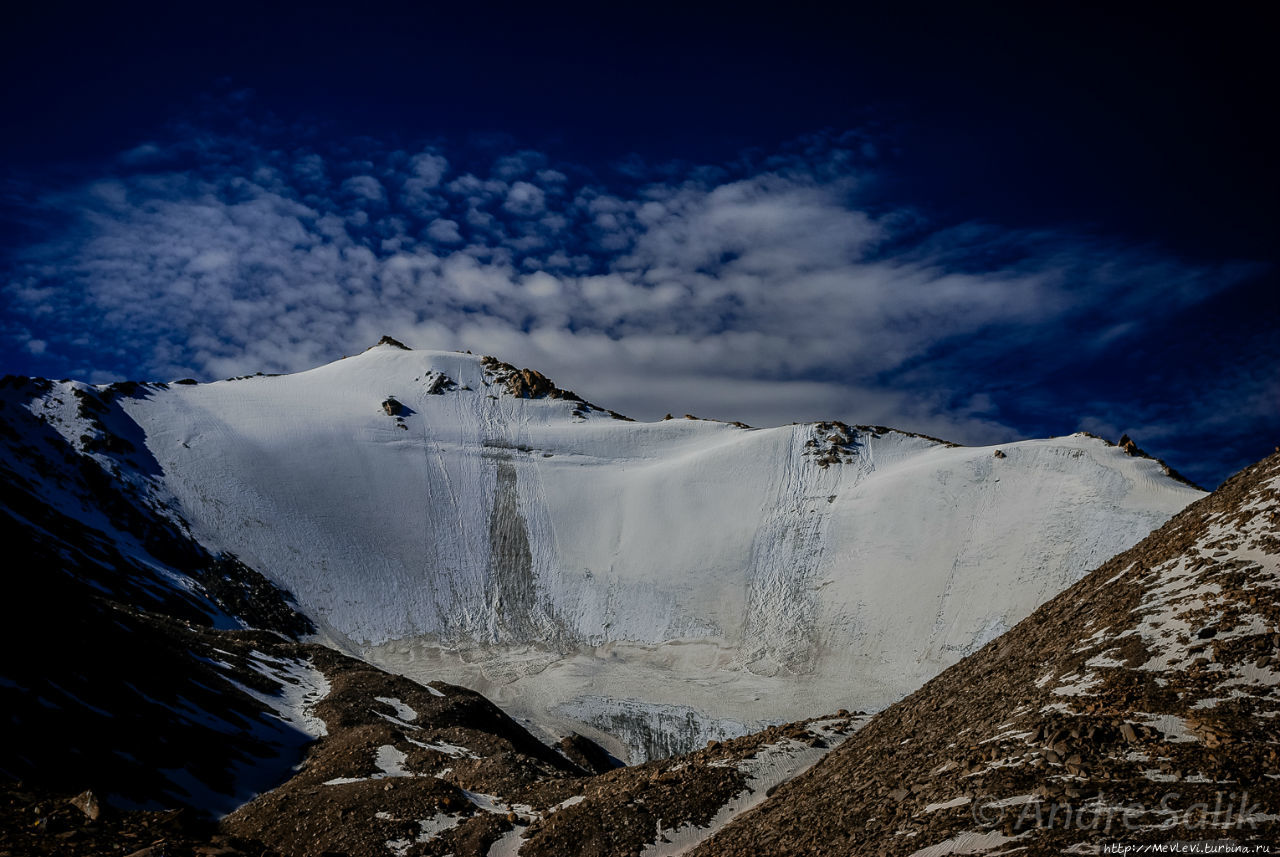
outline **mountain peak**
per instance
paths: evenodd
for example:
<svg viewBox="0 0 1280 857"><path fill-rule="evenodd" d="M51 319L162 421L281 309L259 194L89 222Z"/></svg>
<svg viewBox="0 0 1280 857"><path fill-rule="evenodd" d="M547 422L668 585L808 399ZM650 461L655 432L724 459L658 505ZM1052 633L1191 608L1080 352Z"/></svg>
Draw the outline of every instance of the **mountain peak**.
<svg viewBox="0 0 1280 857"><path fill-rule="evenodd" d="M408 346L389 335L383 335L376 344L365 351L382 346L390 346L402 350L409 351L413 350Z"/></svg>

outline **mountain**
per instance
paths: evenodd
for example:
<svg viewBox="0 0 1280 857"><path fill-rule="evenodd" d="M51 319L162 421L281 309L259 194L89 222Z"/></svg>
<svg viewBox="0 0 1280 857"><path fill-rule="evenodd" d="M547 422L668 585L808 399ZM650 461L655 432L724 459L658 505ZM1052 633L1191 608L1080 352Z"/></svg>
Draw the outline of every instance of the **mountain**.
<svg viewBox="0 0 1280 857"><path fill-rule="evenodd" d="M0 625L0 706L6 726L0 752L0 853L16 855L131 855L137 857L304 855L480 855L517 846L531 829L557 854L593 847L601 853L623 853L654 838L655 820L639 815L620 825L600 819L623 793L648 796L670 829L693 828L764 797L762 792L816 760L861 721L845 713L718 744L687 757L627 768L579 734L548 747L478 693L437 681L423 686L314 643L316 629L284 593L231 555L214 553L190 537L186 521L150 498L159 491L155 461L116 407L119 398L158 389L129 384L102 388L9 378L0 383L0 532L5 539L12 609Z"/></svg>
<svg viewBox="0 0 1280 857"><path fill-rule="evenodd" d="M692 418L639 425L494 358L413 351L392 342L307 373L216 382L90 384L0 378L0 520L13 608L0 628L0 710L5 718L0 852L25 855L516 855L834 854L1087 853L1101 842L1274 838L1280 770L1272 731L1280 672L1280 453L1206 497L1135 447L1082 435L973 450L886 428L828 423L761 429ZM515 717L460 683L496 692Z"/></svg>
<svg viewBox="0 0 1280 857"><path fill-rule="evenodd" d="M583 732L629 761L663 757L782 721L803 719L841 708L875 710L891 703L1011 627L1090 568L1133 544L1201 494L1154 461L1086 435L969 449L894 429L827 422L760 429L692 417L639 424L583 400L533 371L469 354L417 351L386 341L361 354L296 375L104 387L47 381L10 400L141 506L167 520L208 553L252 570L289 593L324 641L420 682L441 680L473 688L551 733Z"/></svg>
<svg viewBox="0 0 1280 857"><path fill-rule="evenodd" d="M525 786L529 773L562 780L612 768L618 763L579 735L548 748L477 693L439 683L426 688L313 642L317 626L296 610L291 597L230 555L210 551L191 537L186 521L151 496L160 492L155 461L117 406L119 397L144 395L148 388L133 383L100 388L9 377L0 382L0 533L6 548L7 613L0 627L0 706L5 728L0 747L0 855L225 855L313 854L316 842L341 831L366 839L378 855L406 824L367 815L372 826L389 832L381 839L343 815L368 798L389 796L364 794L358 785L337 789L336 813L304 837L307 820L325 818L313 793L286 815L254 816L262 801L273 807L323 773L363 775L393 741L418 753L399 733L409 699L429 718L408 737L425 736L425 724L457 743L420 744L430 756L486 759L479 765L455 764L456 776L436 766L433 791L458 815L470 808L468 786L506 793ZM489 820L481 816L455 825L479 853L511 827L503 812ZM235 809L234 822L216 823Z"/></svg>
<svg viewBox="0 0 1280 857"><path fill-rule="evenodd" d="M304 647L329 688L326 697L303 708L326 725L296 776L223 819L222 835L285 855L343 854L349 857L479 855L524 857L707 854L803 854L1098 853L1103 844L1270 842L1277 831L1280 767L1269 722L1279 708L1280 618L1274 593L1280 585L1280 458L1278 454L1182 512L1141 544L1106 563L1000 638L871 719L843 712L709 745L686 755L619 769L579 738L548 749L478 694L437 682L425 687L321 647ZM297 644L278 642L269 652L278 658Z"/></svg>
<svg viewBox="0 0 1280 857"><path fill-rule="evenodd" d="M1274 845L1280 832L1280 770L1276 722L1280 709L1280 452L1236 475L1211 495L1188 507L1135 547L1113 558L1040 608L1018 626L884 711L812 769L778 788L771 797L692 852L700 856L753 854L901 854L916 857L976 853L1098 854L1104 842L1169 847L1176 843Z"/></svg>

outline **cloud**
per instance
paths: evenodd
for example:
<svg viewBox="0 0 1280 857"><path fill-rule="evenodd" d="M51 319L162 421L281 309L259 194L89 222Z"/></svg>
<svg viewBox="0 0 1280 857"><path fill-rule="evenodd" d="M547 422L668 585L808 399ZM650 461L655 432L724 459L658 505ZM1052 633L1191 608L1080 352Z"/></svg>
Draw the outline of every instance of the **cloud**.
<svg viewBox="0 0 1280 857"><path fill-rule="evenodd" d="M541 188L524 181L516 181L508 190L506 199L502 206L505 211L518 217L532 217L542 213L545 208L545 193Z"/></svg>
<svg viewBox="0 0 1280 857"><path fill-rule="evenodd" d="M445 245L456 244L463 240L456 221L445 219L438 219L431 222L427 228L426 235L429 240L437 244Z"/></svg>
<svg viewBox="0 0 1280 857"><path fill-rule="evenodd" d="M366 175L359 175L346 179L342 185L342 190L359 200L367 202L382 202L386 197L386 193L382 185L376 178Z"/></svg>
<svg viewBox="0 0 1280 857"><path fill-rule="evenodd" d="M498 158L491 169L491 176L504 181L508 181L528 175L546 164L548 158L540 152L528 150L523 150L516 153Z"/></svg>
<svg viewBox="0 0 1280 857"><path fill-rule="evenodd" d="M120 160L127 164L142 164L163 158L163 153L160 147L152 143L144 143L120 154Z"/></svg>
<svg viewBox="0 0 1280 857"><path fill-rule="evenodd" d="M824 418L897 425L966 442L1005 442L1035 422L1014 414L1040 381L1148 339L1169 316L1201 305L1248 273L1230 266L1191 266L1157 252L1069 233L1029 233L970 223L932 226L920 213L865 196L875 177L860 141L814 138L795 150L708 168L651 167L633 158L619 187L580 178L591 172L526 149L499 157L485 175L460 167L435 148L415 153L362 140L359 159L337 145L331 150L259 144L252 139L205 137L197 167L159 167L193 162L190 142L141 146L109 172L42 196L40 205L63 216L58 228L11 254L2 288L9 348L47 356L51 375L103 372L159 378L295 371L360 350L387 332L416 346L488 352L542 370L601 404L647 419L685 411L760 424ZM1113 427L1122 423L1099 407L1090 425Z"/></svg>
<svg viewBox="0 0 1280 857"><path fill-rule="evenodd" d="M433 188L437 186L448 170L448 160L436 152L424 152L414 156L409 160L408 165L411 176L410 180L420 183L421 188Z"/></svg>

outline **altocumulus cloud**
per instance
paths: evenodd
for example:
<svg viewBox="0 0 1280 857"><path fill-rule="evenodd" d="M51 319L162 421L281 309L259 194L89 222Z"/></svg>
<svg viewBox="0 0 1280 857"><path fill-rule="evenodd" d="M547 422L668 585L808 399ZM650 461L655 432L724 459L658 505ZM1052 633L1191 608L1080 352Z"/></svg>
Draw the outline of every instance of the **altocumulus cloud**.
<svg viewBox="0 0 1280 857"><path fill-rule="evenodd" d="M1165 316L1195 305L1239 279L1239 270L1186 266L1170 258L1077 235L1011 232L974 224L934 228L910 210L867 201L877 168L839 138L813 138L791 150L712 167L651 169L634 162L606 178L531 150L498 154L483 166L455 164L445 149L406 151L364 141L359 149L288 148L240 138L203 136L196 142L147 144L127 153L95 179L41 194L33 206L53 226L11 254L3 294L6 307L0 334L49 374L216 378L256 371L297 371L359 350L388 333L416 346L492 353L541 370L603 404L646 419L684 410L764 424L831 417L904 426L966 442L998 442L1019 433L989 388L1017 389L1151 330Z"/></svg>

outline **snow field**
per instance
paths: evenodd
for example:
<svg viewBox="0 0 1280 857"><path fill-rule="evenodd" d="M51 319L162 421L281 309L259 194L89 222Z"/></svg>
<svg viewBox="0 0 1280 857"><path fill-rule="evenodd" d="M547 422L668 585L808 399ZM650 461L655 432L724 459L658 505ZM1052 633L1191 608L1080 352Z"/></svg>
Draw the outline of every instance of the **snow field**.
<svg viewBox="0 0 1280 857"><path fill-rule="evenodd" d="M896 432L857 432L841 463L819 466L810 443L830 443L813 425L748 430L711 421L622 422L595 411L576 417L572 400L515 398L493 383L476 356L381 347L296 375L174 387L125 403L164 470L165 484L204 543L234 553L293 592L304 610L375 663L410 675L467 685L554 729L576 728L600 738L611 723L588 712L600 699L694 708L700 718L754 726L766 719L797 719L841 708L876 709L898 698L1005 630L1096 565L1135 542L1201 494L1164 476L1158 465L1082 435L991 448L959 448ZM437 372L449 376L460 389L430 394ZM392 418L381 405L390 396L406 410ZM609 747L636 760L640 747Z"/></svg>

